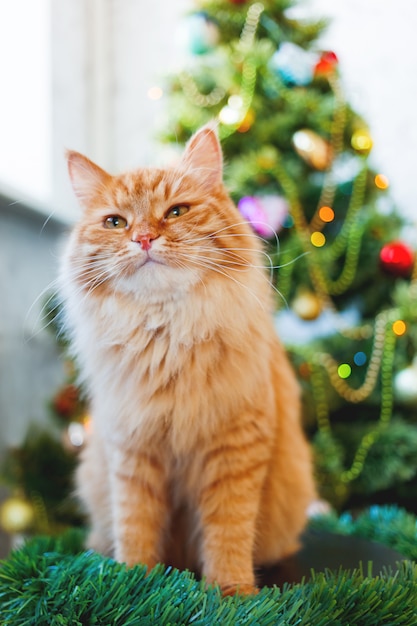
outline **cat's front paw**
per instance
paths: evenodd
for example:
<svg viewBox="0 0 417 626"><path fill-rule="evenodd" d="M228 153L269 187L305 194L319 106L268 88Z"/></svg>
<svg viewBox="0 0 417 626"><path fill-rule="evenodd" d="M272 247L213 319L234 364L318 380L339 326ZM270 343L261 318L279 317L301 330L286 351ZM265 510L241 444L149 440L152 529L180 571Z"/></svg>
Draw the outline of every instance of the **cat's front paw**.
<svg viewBox="0 0 417 626"><path fill-rule="evenodd" d="M251 584L247 584L243 583L239 584L232 583L230 584L224 584L220 586L222 594L224 597L236 595L254 595L259 593L259 588Z"/></svg>
<svg viewBox="0 0 417 626"><path fill-rule="evenodd" d="M114 552L113 541L102 533L93 531L88 534L85 544L85 549L92 550L100 554L107 557L112 557Z"/></svg>

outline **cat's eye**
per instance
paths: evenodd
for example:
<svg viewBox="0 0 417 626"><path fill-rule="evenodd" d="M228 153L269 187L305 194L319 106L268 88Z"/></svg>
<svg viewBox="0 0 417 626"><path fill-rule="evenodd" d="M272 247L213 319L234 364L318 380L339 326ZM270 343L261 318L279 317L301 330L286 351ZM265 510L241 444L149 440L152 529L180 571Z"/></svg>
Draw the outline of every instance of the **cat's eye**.
<svg viewBox="0 0 417 626"><path fill-rule="evenodd" d="M176 205L170 208L165 215L165 219L174 219L180 217L188 212L190 208L188 205L182 204L180 205Z"/></svg>
<svg viewBox="0 0 417 626"><path fill-rule="evenodd" d="M108 229L123 229L127 227L127 220L121 216L115 215L114 216L110 216L106 218L105 218L103 226Z"/></svg>

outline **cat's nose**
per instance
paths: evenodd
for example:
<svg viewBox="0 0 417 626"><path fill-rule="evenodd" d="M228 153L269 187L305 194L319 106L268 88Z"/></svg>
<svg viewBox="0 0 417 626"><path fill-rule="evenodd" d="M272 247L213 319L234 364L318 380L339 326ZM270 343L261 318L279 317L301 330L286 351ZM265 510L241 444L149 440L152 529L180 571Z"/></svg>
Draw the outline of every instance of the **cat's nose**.
<svg viewBox="0 0 417 626"><path fill-rule="evenodd" d="M142 250L147 251L151 248L152 244L152 243L158 236L157 234L151 233L144 233L146 234L141 233L133 236L132 241L139 243L142 249Z"/></svg>

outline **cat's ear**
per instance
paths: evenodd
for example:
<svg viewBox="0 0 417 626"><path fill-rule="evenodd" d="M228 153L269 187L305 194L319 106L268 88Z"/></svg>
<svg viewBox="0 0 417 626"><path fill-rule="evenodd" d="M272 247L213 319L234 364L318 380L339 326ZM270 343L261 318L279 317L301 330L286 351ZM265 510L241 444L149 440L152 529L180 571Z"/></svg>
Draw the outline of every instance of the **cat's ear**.
<svg viewBox="0 0 417 626"><path fill-rule="evenodd" d="M187 143L183 157L181 162L188 168L197 172L202 184L209 186L209 187L216 186L222 182L223 168L223 160L221 146L218 137L216 127L213 123L203 127L194 134Z"/></svg>
<svg viewBox="0 0 417 626"><path fill-rule="evenodd" d="M69 174L73 189L82 207L87 208L91 203L105 188L111 177L110 175L86 157L75 151L67 151L66 155L67 159Z"/></svg>

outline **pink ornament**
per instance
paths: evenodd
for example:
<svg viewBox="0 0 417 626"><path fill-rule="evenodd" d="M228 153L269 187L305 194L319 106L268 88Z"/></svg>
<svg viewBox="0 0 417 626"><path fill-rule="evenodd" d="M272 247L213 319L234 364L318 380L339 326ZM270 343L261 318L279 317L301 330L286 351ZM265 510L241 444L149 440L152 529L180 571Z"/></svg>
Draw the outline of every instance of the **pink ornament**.
<svg viewBox="0 0 417 626"><path fill-rule="evenodd" d="M275 195L266 195L264 196L246 196L241 198L238 204L238 208L243 217L247 219L255 231L263 237L272 238L282 227L288 215L289 205L283 197Z"/></svg>

